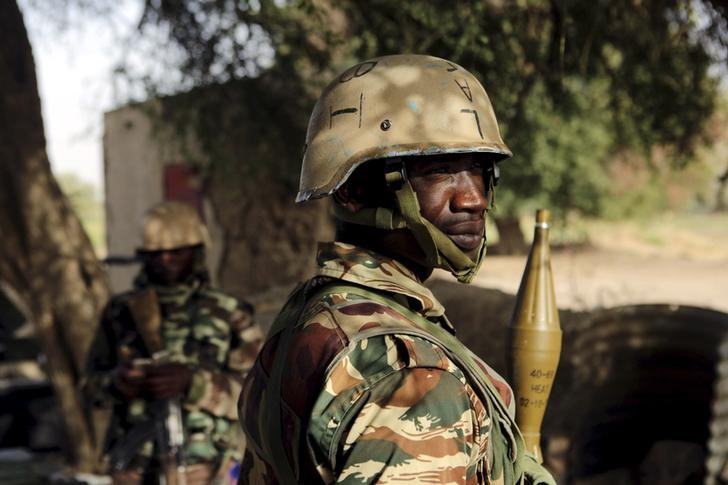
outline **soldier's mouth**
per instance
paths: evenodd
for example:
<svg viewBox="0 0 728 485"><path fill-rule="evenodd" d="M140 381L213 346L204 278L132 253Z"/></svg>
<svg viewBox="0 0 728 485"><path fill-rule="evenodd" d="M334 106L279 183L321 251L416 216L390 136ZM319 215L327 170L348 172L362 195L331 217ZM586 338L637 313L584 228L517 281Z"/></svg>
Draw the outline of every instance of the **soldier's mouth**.
<svg viewBox="0 0 728 485"><path fill-rule="evenodd" d="M467 253L478 249L482 241L484 233L484 219L475 217L457 222L448 226L445 231L449 238L462 250Z"/></svg>
<svg viewBox="0 0 728 485"><path fill-rule="evenodd" d="M461 249L467 252L472 251L479 248L483 237L482 232L477 234L473 233L457 234L452 234L448 235L453 242Z"/></svg>

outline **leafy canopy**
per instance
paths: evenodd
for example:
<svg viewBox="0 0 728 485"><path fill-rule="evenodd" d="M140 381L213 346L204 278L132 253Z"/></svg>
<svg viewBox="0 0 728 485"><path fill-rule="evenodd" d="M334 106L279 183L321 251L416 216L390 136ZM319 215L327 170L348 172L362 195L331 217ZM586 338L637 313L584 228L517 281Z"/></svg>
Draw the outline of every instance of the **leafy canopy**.
<svg viewBox="0 0 728 485"><path fill-rule="evenodd" d="M163 65L176 67L175 75L154 76L151 71L138 74L152 94L220 84L185 104L205 113L205 104L227 111L204 121L195 116L203 142L213 153L214 164L239 163L232 151L219 149L234 129L246 129L230 121L247 116L232 113L266 106L271 109L256 112L256 124L285 127L285 142L297 147L281 151L288 172L297 172L307 116L321 87L341 69L365 58L394 53L426 53L456 61L480 77L494 104L505 140L516 155L502 167L505 182L499 196L502 209L512 213L525 205L540 203L595 215L607 211L610 198L610 159L625 151L640 153L642 162L649 164L654 147L665 148L676 166L685 164L704 140L705 125L715 108L719 84L713 71L726 61L728 9L719 0L600 0L592 2L573 0L497 0L454 3L442 0L412 0L408 2L339 0L275 0L241 1L217 0L147 0L140 24L142 38L166 44L148 43L150 59L166 55ZM253 89L250 78L261 80L267 89ZM239 92L244 86L256 99ZM281 169L280 159L272 166Z"/></svg>

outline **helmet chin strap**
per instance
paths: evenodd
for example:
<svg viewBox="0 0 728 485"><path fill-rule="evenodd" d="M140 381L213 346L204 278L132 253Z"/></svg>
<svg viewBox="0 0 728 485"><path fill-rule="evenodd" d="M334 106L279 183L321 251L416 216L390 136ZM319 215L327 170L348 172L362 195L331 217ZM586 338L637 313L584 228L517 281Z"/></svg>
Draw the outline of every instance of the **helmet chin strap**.
<svg viewBox="0 0 728 485"><path fill-rule="evenodd" d="M469 283L475 276L485 255L486 249L485 227L475 260L470 259L449 237L421 215L418 199L406 175L404 163L400 158L389 159L385 166L385 179L389 187L395 193L400 213L406 222L406 226L412 233L425 255L425 263L428 267L439 268L447 270L461 282Z"/></svg>
<svg viewBox="0 0 728 485"><path fill-rule="evenodd" d="M385 177L388 187L395 193L399 211L381 207L375 208L366 208L354 213L334 204L334 216L345 222L390 230L407 228L411 233L424 253L424 258L412 257L419 263L427 267L445 269L455 276L460 282L469 283L475 276L485 256L487 247L484 227L483 237L474 260L469 257L445 234L421 215L420 208L416 195L406 176L403 161L398 158L388 160L385 169Z"/></svg>

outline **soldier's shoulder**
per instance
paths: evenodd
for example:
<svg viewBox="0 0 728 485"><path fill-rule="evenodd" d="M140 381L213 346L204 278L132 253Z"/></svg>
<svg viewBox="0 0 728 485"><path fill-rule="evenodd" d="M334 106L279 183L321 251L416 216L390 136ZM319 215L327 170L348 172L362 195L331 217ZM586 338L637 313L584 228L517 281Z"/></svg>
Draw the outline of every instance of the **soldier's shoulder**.
<svg viewBox="0 0 728 485"><path fill-rule="evenodd" d="M309 432L317 446L325 450L330 450L329 461L334 464L339 452L348 448L353 440L366 439L364 431L375 416L378 421L377 428L388 428L393 431L389 436L409 436L416 441L426 436L449 435L455 427L469 433L460 444L466 447L467 455L474 456L468 449L475 444L481 457L485 454L490 421L485 407L459 367L445 355L444 351L432 342L419 336L395 333L371 336L355 345L348 346L342 356L333 362L313 410ZM386 412L392 405L397 407L397 413ZM349 462L348 466L359 466L354 462Z"/></svg>
<svg viewBox="0 0 728 485"><path fill-rule="evenodd" d="M364 380L376 381L390 374L410 369L423 368L442 371L453 375L465 386L466 380L462 371L446 354L438 345L422 337L401 333L392 332L383 334L374 334L348 345L337 361L344 363L344 367L353 368ZM334 376L336 366L332 364L330 376Z"/></svg>
<svg viewBox="0 0 728 485"><path fill-rule="evenodd" d="M364 331L370 332L393 333L403 329L411 329L415 326L410 315L406 311L402 311L384 301L371 299L357 293L356 288L343 286L319 294L307 302L301 321L304 326L316 325L335 329L342 337L347 345L349 340L356 339Z"/></svg>
<svg viewBox="0 0 728 485"><path fill-rule="evenodd" d="M412 319L406 312L386 304L386 301L376 301L359 295L343 287L331 292L325 292L307 302L300 322L302 335L311 334L319 341L337 342L340 352L338 359L344 359L355 366L362 376L372 376L409 367L427 367L441 369L461 376L462 372L452 362L438 345L422 336L412 335L418 332Z"/></svg>
<svg viewBox="0 0 728 485"><path fill-rule="evenodd" d="M398 406L408 407L417 405L426 393L429 397L428 402L436 408L427 408L428 413L437 411L437 403L447 402L451 399L458 399L466 407L476 407L471 390L463 373L445 354L438 346L421 337L395 333L374 335L347 347L329 364L324 384L314 407L313 416L320 416L314 420L311 430L324 445L324 449L333 449L332 436L337 433L318 433L317 430L326 430L334 422L346 428L358 413L351 410L365 405L362 398L371 403L398 401Z"/></svg>

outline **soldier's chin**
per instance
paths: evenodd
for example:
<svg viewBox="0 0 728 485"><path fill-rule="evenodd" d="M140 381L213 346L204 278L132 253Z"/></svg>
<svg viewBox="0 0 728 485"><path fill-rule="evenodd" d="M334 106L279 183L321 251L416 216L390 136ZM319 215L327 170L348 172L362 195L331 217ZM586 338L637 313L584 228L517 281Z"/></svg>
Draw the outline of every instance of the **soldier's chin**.
<svg viewBox="0 0 728 485"><path fill-rule="evenodd" d="M187 275L184 271L180 270L167 270L165 271L160 271L156 276L156 282L165 285L172 285L180 283L185 279Z"/></svg>

